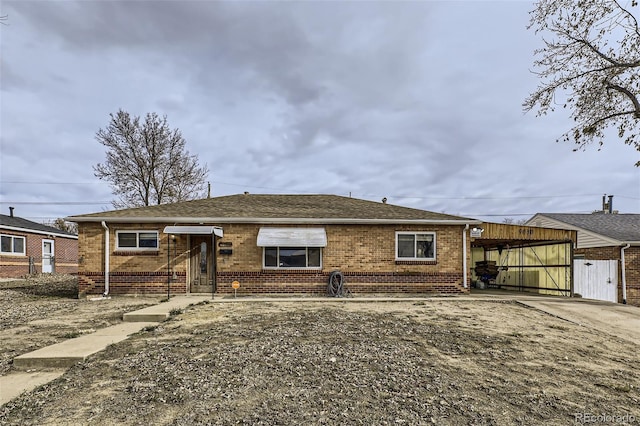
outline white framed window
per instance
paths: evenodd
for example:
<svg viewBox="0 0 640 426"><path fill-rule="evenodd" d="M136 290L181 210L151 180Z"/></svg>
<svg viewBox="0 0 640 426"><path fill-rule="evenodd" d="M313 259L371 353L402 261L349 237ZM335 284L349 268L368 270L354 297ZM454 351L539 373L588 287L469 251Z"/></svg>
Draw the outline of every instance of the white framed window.
<svg viewBox="0 0 640 426"><path fill-rule="evenodd" d="M25 255L26 238L22 236L7 235L3 234L4 235L0 235L0 253L8 255Z"/></svg>
<svg viewBox="0 0 640 426"><path fill-rule="evenodd" d="M396 232L396 260L412 260L425 261L436 260L436 236L435 232Z"/></svg>
<svg viewBox="0 0 640 426"><path fill-rule="evenodd" d="M305 269L321 269L322 265L322 249L319 247L264 247L263 252L263 267L266 269L284 269L288 268Z"/></svg>
<svg viewBox="0 0 640 426"><path fill-rule="evenodd" d="M158 231L116 231L116 250L158 250Z"/></svg>

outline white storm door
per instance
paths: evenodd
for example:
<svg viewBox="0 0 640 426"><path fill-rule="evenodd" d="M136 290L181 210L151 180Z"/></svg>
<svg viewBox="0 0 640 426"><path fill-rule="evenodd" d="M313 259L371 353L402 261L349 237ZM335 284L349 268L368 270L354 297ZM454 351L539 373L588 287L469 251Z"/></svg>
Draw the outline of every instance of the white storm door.
<svg viewBox="0 0 640 426"><path fill-rule="evenodd" d="M42 247L42 273L52 273L53 271L54 245L54 240L43 240Z"/></svg>

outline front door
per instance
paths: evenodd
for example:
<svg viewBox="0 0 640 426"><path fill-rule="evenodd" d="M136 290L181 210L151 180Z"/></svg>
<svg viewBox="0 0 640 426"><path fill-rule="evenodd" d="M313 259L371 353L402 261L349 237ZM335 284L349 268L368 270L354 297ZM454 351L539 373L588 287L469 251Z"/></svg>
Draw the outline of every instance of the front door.
<svg viewBox="0 0 640 426"><path fill-rule="evenodd" d="M54 251L54 240L43 240L42 247L42 273L53 273Z"/></svg>
<svg viewBox="0 0 640 426"><path fill-rule="evenodd" d="M190 261L190 292L195 293L210 293L213 291L212 286L212 279L213 275L212 266L212 250L211 246L212 240L211 236L191 236Z"/></svg>

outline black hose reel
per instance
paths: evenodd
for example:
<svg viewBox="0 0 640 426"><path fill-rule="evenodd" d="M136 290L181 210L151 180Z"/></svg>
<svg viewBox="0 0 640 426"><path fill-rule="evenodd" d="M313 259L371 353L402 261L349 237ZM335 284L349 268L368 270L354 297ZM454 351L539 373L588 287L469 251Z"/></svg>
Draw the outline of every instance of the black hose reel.
<svg viewBox="0 0 640 426"><path fill-rule="evenodd" d="M350 294L349 290L345 286L345 281L343 273L339 271L334 271L330 273L328 285L327 290L328 296L333 297L344 297Z"/></svg>

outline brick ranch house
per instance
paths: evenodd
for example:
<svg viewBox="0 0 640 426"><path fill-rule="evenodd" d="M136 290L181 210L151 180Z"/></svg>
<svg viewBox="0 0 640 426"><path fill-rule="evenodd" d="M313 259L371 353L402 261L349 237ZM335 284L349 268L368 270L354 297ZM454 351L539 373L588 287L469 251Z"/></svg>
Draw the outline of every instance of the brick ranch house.
<svg viewBox="0 0 640 426"><path fill-rule="evenodd" d="M79 290L81 295L109 294L216 293L233 293L232 282L239 281L238 294L288 293L324 295L332 271L341 271L347 288L354 293L468 293L470 278L470 246L469 227L482 222L472 219L335 195L267 195L240 194L177 203L72 216L65 219L77 223L79 234Z"/></svg>
<svg viewBox="0 0 640 426"><path fill-rule="evenodd" d="M577 243L574 252L574 259L579 262L575 268L594 267L595 261L613 261L617 266L617 287L614 292L612 301L640 306L640 214L619 214L611 209L611 196L608 207L603 201L603 210L588 214L538 213L527 221L527 225L561 229L568 229L577 231ZM606 286L606 277L600 282L588 284L589 285ZM586 287L588 283L581 284L576 277L576 288ZM599 294L596 288L594 294Z"/></svg>
<svg viewBox="0 0 640 426"><path fill-rule="evenodd" d="M78 266L78 236L53 227L41 224L22 218L14 216L12 207L9 215L0 215L0 278L18 278L37 273L59 273L76 274Z"/></svg>

